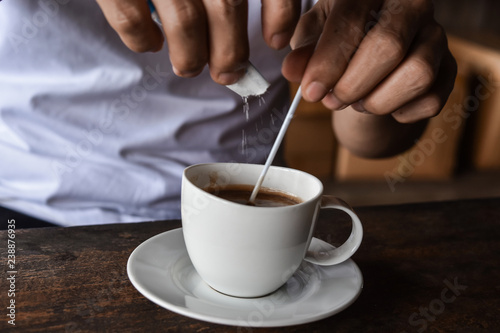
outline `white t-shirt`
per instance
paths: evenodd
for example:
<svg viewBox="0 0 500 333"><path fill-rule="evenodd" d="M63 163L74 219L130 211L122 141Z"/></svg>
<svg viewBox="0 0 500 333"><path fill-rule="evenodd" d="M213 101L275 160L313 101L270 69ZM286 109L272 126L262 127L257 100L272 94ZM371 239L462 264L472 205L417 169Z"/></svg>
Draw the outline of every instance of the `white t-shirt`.
<svg viewBox="0 0 500 333"><path fill-rule="evenodd" d="M250 98L248 120L243 110L242 98L228 89L213 82L207 69L197 78L187 79L176 77L172 72L166 45L159 53L137 54L127 49L109 26L95 1L42 0L36 1L0 1L0 184L0 205L26 213L64 226L180 218L180 192L182 171L188 165L205 162L224 161L262 163L269 151L288 104L287 82L281 76L281 64L286 51L276 52L265 45L260 28L260 1L250 1L249 18L250 59L272 85L263 100Z"/></svg>

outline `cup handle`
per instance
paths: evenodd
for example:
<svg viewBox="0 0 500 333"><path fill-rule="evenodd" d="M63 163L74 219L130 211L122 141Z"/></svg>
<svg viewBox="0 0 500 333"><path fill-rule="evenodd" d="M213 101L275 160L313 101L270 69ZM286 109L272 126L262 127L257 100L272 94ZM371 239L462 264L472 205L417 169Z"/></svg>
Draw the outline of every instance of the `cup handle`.
<svg viewBox="0 0 500 333"><path fill-rule="evenodd" d="M324 266L339 264L350 258L360 246L363 236L363 228L360 219L346 202L336 197L326 195L322 197L320 209L325 209L329 208L341 210L347 213L351 217L352 223L352 230L350 236L342 245L337 248L327 242L314 238L311 239L311 243L304 259L311 263Z"/></svg>

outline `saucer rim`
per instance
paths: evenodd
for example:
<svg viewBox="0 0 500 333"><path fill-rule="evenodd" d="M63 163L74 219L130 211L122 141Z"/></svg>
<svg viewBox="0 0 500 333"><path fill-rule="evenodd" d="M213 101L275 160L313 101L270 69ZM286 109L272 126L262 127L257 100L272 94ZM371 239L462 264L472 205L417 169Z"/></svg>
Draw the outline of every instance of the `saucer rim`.
<svg viewBox="0 0 500 333"><path fill-rule="evenodd" d="M133 273L134 259L140 252L157 238L163 238L169 236L180 237L174 234L178 234L183 238L182 227L166 231L151 237L144 241L135 248L130 255L127 262L127 274L130 281L135 288L148 300L165 309L187 317L211 323L233 326L244 327L251 327L256 328L256 326L248 325L243 325L246 323L234 319L200 313L186 307L176 305L163 298L158 296L142 285L139 278ZM281 318L266 318L264 322L257 327L283 327L310 323L324 319L334 315L344 310L354 303L360 295L364 286L364 281L362 273L358 266L352 259L347 259L343 264L349 263L354 270L356 276L359 280L359 285L356 290L350 298L342 304L329 310L316 315L306 317L285 319ZM308 263L321 269L327 269L334 266L321 266L310 263ZM184 254L187 255L187 249ZM226 297L232 297L227 294Z"/></svg>

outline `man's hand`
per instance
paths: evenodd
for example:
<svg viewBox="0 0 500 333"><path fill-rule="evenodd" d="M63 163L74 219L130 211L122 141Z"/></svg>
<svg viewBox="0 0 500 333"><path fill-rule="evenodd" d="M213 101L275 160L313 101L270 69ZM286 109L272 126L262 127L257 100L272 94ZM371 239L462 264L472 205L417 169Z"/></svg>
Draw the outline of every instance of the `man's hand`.
<svg viewBox="0 0 500 333"><path fill-rule="evenodd" d="M313 102L321 100L325 106L333 110L339 110L351 105L354 110L379 115L392 115L399 123L411 123L437 115L444 105L453 87L456 71L456 64L448 48L445 33L433 18L433 9L431 0L320 0L311 10L301 17L291 41L293 50L284 61L283 73L290 81L301 82L304 99Z"/></svg>
<svg viewBox="0 0 500 333"><path fill-rule="evenodd" d="M176 76L191 77L198 75L208 63L213 81L225 85L235 83L244 73L249 55L249 47L247 29L248 4L246 0L152 0L161 19L169 49L171 62ZM146 0L97 0L107 20L119 35L127 47L136 52L157 51L161 49L163 44L163 35L152 19ZM284 48L288 44L300 15L301 7L301 0L262 0L262 25L264 37L268 45L276 49Z"/></svg>

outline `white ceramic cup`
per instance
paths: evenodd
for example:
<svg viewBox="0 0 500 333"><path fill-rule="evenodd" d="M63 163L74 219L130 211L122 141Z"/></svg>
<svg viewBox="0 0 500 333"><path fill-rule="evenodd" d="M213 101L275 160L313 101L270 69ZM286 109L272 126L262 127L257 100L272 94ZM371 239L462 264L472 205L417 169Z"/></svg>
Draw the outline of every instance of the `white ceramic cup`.
<svg viewBox="0 0 500 333"><path fill-rule="evenodd" d="M202 189L212 186L224 186L230 184L255 184L263 167L262 165L228 163L195 164L184 170L182 182L182 220L183 234L189 256L199 276L214 289L225 294L238 297L259 297L273 292L285 283L298 268L304 259L317 265L333 265L341 263L351 257L359 247L363 236L362 224L357 216L349 206L341 200L330 196L322 196L323 186L317 178L302 171L280 167L270 167L262 186L291 194L301 198L303 202L295 205L280 207L263 207L247 206L222 199ZM346 242L337 248L325 242L312 237L319 210L324 208L338 209L348 213L352 220L352 231Z"/></svg>

